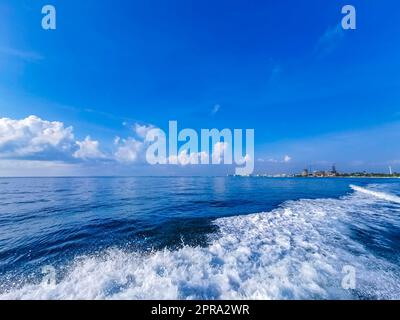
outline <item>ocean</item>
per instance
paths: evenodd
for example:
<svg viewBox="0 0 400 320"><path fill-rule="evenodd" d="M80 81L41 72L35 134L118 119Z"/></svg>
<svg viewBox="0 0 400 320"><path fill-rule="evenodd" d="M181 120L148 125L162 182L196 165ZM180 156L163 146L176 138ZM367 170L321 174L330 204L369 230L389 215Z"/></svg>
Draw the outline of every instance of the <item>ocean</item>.
<svg viewBox="0 0 400 320"><path fill-rule="evenodd" d="M400 179L284 179L246 177L127 177L83 178L0 178L0 299L355 299L400 299ZM349 269L354 280L350 288L343 285ZM54 273L54 283L43 282L50 270Z"/></svg>

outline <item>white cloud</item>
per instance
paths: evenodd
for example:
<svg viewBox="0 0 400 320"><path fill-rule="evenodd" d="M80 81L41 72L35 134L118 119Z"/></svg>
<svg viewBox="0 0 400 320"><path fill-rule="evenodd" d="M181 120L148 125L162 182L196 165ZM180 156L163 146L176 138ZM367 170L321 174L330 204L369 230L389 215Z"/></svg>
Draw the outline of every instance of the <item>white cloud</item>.
<svg viewBox="0 0 400 320"><path fill-rule="evenodd" d="M150 125L135 123L133 126L133 130L136 135L136 138L130 137L123 139L118 136L114 138L114 144L118 147L114 154L114 159L119 162L124 163L131 163L136 162L143 161L144 153L144 147L148 144L145 140L147 135L149 131L157 128L150 124Z"/></svg>
<svg viewBox="0 0 400 320"><path fill-rule="evenodd" d="M75 141L72 127L67 127L61 122L56 121L50 122L33 115L21 120L16 120L5 118L0 118L0 158L17 159L39 159L48 161L53 160L67 160L72 158L84 160L103 159L112 159L122 163L130 163L135 162L142 158L142 154L145 144L143 140L149 130L153 129L155 126L135 124L134 130L139 138L137 139L131 137L124 139L116 136L114 143L116 147L116 151L111 155L107 155L100 150L100 145L99 141L93 140L88 136L82 141Z"/></svg>
<svg viewBox="0 0 400 320"><path fill-rule="evenodd" d="M199 158L199 161L202 163L207 163L209 158L209 157L208 153L203 151L204 152L196 153L194 156Z"/></svg>
<svg viewBox="0 0 400 320"><path fill-rule="evenodd" d="M168 162L171 164L179 164L183 166L185 166L191 164L199 164L203 162L207 162L208 158L208 154L205 152L193 152L189 154L187 150L182 150L178 156L172 156L168 157Z"/></svg>
<svg viewBox="0 0 400 320"><path fill-rule="evenodd" d="M213 152L213 163L218 163L219 165L222 161L224 154L228 147L228 143L224 142L218 142L214 145Z"/></svg>
<svg viewBox="0 0 400 320"><path fill-rule="evenodd" d="M105 156L99 149L99 142L97 141L91 140L90 136L87 136L84 141L76 141L76 143L79 147L79 148L73 155L75 158L87 160L88 159L96 159L105 158Z"/></svg>
<svg viewBox="0 0 400 320"><path fill-rule="evenodd" d="M211 114L214 115L219 112L219 111L221 107L219 104L215 104L217 105L214 105L213 110L212 108Z"/></svg>
<svg viewBox="0 0 400 320"><path fill-rule="evenodd" d="M289 156L287 154L286 156L285 154L283 161L283 162L288 163L293 159Z"/></svg>
<svg viewBox="0 0 400 320"><path fill-rule="evenodd" d="M133 138L127 138L129 139L124 139L118 140L118 146L117 150L114 155L115 159L119 162L125 163L129 163L134 162L138 160L144 145L144 143Z"/></svg>
<svg viewBox="0 0 400 320"><path fill-rule="evenodd" d="M137 123L134 126L134 131L137 135L139 137L142 139L145 139L147 135L147 133L151 130L156 128L152 125L141 125Z"/></svg>
<svg viewBox="0 0 400 320"><path fill-rule="evenodd" d="M20 157L36 155L48 151L66 152L73 146L74 142L73 127L68 127L66 128L62 122L54 121L52 122L43 120L36 116L33 115L21 120L15 120L7 118L0 118L0 156L5 157Z"/></svg>

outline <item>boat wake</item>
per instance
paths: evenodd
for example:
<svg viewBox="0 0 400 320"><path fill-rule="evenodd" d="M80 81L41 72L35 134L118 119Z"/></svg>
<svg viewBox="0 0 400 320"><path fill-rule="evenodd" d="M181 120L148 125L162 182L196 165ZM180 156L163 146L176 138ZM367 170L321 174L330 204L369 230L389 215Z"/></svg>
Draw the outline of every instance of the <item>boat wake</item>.
<svg viewBox="0 0 400 320"><path fill-rule="evenodd" d="M163 250L150 253L131 252L114 247L100 254L77 258L69 267L65 276L53 287L38 283L11 285L0 295L0 299L280 299L400 299L400 266L388 260L366 247L360 237L355 237L353 231L366 229L369 225L368 217L378 216L388 225L399 222L393 219L393 209L376 200L383 199L397 203L397 197L353 186L352 189L374 197L360 197L354 193L339 199L326 199L289 201L273 211L218 219L214 222L219 228L219 234L205 247L184 246L175 250ZM346 291L342 284L347 266L354 268L356 275L355 289ZM397 216L400 207L396 209Z"/></svg>
<svg viewBox="0 0 400 320"><path fill-rule="evenodd" d="M359 186L354 185L350 185L351 188L355 191L360 192L364 194L372 196L380 199L395 203L400 204L400 197L390 194L387 193L370 190Z"/></svg>

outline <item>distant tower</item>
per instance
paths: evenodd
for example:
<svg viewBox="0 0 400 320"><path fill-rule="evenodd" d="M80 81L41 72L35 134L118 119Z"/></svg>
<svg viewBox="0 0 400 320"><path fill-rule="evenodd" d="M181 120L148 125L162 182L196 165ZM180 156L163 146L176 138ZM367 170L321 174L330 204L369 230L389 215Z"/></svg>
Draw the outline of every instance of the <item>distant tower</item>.
<svg viewBox="0 0 400 320"><path fill-rule="evenodd" d="M389 166L389 174L392 175L393 175L392 168L393 167Z"/></svg>
<svg viewBox="0 0 400 320"><path fill-rule="evenodd" d="M332 173L334 174L338 173L337 172L335 164L333 164L332 167Z"/></svg>

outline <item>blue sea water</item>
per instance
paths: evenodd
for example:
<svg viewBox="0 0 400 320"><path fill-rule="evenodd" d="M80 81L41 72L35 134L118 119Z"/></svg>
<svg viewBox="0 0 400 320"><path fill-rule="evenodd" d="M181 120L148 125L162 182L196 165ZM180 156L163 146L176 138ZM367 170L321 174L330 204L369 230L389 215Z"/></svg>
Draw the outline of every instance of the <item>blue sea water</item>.
<svg viewBox="0 0 400 320"><path fill-rule="evenodd" d="M115 177L108 178L0 178L0 299L400 299L400 179L283 179L224 177ZM51 266L56 271L56 285L44 285L42 269L46 266ZM355 270L355 287L349 289L342 286L347 266Z"/></svg>

